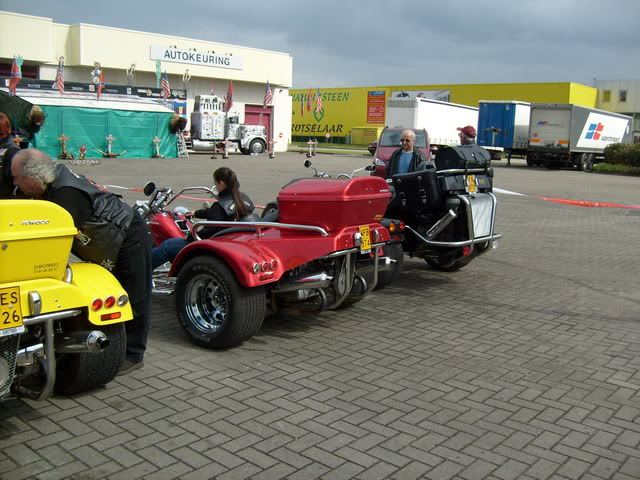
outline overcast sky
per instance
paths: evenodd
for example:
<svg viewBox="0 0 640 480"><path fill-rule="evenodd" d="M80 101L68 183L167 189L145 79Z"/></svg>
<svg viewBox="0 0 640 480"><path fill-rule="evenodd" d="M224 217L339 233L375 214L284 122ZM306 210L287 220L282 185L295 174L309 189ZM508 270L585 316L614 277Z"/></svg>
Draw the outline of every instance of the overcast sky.
<svg viewBox="0 0 640 480"><path fill-rule="evenodd" d="M233 0L184 0L178 1L122 0L0 0L1 10L52 18L57 23L69 24L86 23L157 33L289 53L293 58L293 88L393 85L535 82L575 82L593 86L594 79L640 79L640 0L387 0L325 0L321 2Z"/></svg>

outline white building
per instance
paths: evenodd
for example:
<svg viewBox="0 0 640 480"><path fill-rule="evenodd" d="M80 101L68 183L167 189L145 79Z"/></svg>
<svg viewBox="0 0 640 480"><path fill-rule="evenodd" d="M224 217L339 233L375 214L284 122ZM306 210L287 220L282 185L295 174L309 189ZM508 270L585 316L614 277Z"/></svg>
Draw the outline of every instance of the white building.
<svg viewBox="0 0 640 480"><path fill-rule="evenodd" d="M104 83L108 86L126 86L131 81L133 87L155 88L157 84L157 60L162 71L167 73L171 89L186 89L186 114L189 119L195 95L214 93L224 98L231 80L234 88L232 113L237 113L242 123L263 125L267 128L269 138L276 141L274 147L276 151L285 151L290 140L292 107L289 92L292 82L292 58L289 54L193 39L86 24L68 25L56 23L51 19L0 11L0 77L9 77L14 56L23 56L23 78L55 82L59 58L63 56L65 82L91 83L94 62L100 62L104 75ZM267 80L274 96L271 104L263 109L263 101ZM135 75L130 79L126 73L135 63ZM183 80L187 69L190 79L186 85ZM1 87L6 87L4 79Z"/></svg>
<svg viewBox="0 0 640 480"><path fill-rule="evenodd" d="M640 78L633 80L596 80L595 85L598 90L598 108L614 112L628 115L633 117L633 131L634 143L640 143Z"/></svg>

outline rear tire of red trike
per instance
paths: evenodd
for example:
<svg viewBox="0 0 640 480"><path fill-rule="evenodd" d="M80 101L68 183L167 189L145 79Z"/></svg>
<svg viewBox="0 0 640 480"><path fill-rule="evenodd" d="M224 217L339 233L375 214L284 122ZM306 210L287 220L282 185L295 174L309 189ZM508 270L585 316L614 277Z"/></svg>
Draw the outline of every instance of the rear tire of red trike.
<svg viewBox="0 0 640 480"><path fill-rule="evenodd" d="M231 269L220 259L208 255L192 258L180 271L176 282L175 295L176 309L181 327L187 336L193 343L206 348L217 349L232 347L254 336L261 328L266 312L266 295L263 287L248 288L240 285Z"/></svg>
<svg viewBox="0 0 640 480"><path fill-rule="evenodd" d="M400 276L403 270L404 258L403 248L401 243L391 243L393 244L388 244L383 247L384 252L383 255L391 258L395 262L391 270L379 272L378 276L378 280L374 289L377 290L382 288L396 281Z"/></svg>

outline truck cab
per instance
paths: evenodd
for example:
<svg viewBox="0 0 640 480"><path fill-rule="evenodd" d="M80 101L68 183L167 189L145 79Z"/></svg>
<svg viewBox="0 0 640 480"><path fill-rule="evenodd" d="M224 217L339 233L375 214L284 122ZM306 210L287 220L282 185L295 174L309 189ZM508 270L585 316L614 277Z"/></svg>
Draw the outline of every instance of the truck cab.
<svg viewBox="0 0 640 480"><path fill-rule="evenodd" d="M260 154L265 152L267 147L266 128L260 125L245 125L241 123L239 114L235 112L225 112L225 100L215 95L197 95L194 101L194 110L191 115L191 136L194 151L210 151L215 148L221 148L224 140L232 144L244 154Z"/></svg>

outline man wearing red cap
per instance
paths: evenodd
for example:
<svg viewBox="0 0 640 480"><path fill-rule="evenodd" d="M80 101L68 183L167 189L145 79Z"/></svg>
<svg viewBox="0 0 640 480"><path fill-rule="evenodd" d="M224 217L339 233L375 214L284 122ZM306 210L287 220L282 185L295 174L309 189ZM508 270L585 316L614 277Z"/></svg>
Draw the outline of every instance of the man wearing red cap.
<svg viewBox="0 0 640 480"><path fill-rule="evenodd" d="M463 127L458 127L457 129L459 132L460 141L462 145L473 144L475 143L476 135L476 131L474 127L470 125Z"/></svg>

